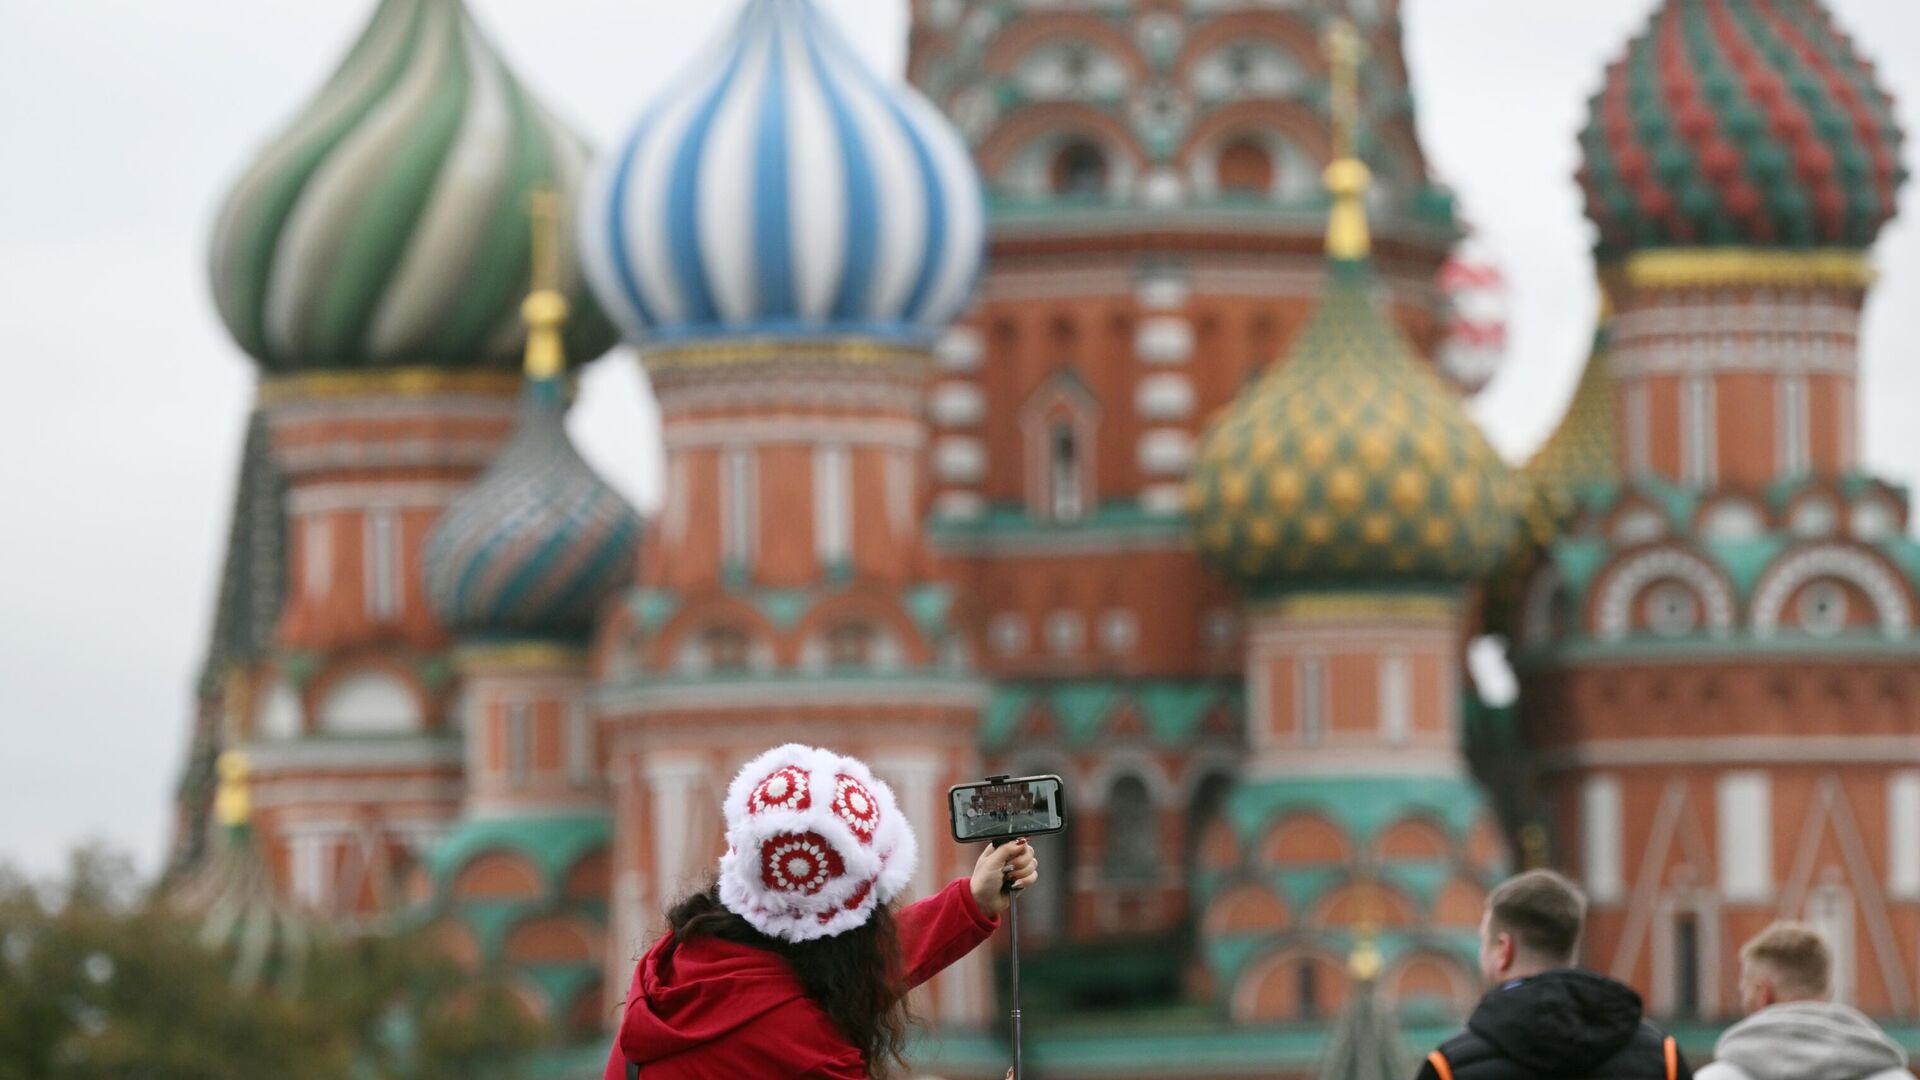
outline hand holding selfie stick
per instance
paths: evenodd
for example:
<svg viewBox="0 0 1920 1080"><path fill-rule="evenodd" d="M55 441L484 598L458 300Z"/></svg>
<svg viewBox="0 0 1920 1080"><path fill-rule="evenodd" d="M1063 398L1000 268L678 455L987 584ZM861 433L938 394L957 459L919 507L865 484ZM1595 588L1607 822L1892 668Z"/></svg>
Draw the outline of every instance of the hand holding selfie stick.
<svg viewBox="0 0 1920 1080"><path fill-rule="evenodd" d="M957 785L949 790L949 805L953 838L962 843L985 841L993 848L1031 836L1059 832L1065 827L1064 784L1056 775L1017 777L996 775L976 783ZM1020 888L1015 885L1010 869L1003 868L1002 893L1009 896L1006 912L1009 930L1013 1069L1008 1074L1008 1080L1017 1080L1022 1074L1022 1020L1019 963L1018 902Z"/></svg>

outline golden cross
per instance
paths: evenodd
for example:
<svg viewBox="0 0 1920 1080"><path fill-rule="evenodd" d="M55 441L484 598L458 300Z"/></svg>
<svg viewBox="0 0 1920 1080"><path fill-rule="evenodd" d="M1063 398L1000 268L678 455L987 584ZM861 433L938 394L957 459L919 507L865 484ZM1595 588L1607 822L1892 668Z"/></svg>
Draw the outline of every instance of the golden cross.
<svg viewBox="0 0 1920 1080"><path fill-rule="evenodd" d="M1350 19L1341 17L1335 19L1325 35L1324 47L1329 66L1330 106L1332 125L1333 158L1337 160L1354 156L1354 142L1358 121L1358 68L1364 54L1364 43Z"/></svg>
<svg viewBox="0 0 1920 1080"><path fill-rule="evenodd" d="M558 243L559 211L558 197L553 190L544 188L532 192L528 197L531 232L531 286L533 291L557 291L559 287Z"/></svg>

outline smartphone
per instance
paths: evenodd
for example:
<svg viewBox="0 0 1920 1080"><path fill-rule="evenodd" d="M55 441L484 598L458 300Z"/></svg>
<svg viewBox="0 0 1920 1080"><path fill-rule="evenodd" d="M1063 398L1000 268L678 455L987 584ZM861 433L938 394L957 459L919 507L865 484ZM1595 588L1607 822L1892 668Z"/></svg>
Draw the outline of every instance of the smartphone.
<svg viewBox="0 0 1920 1080"><path fill-rule="evenodd" d="M1057 774L1020 777L997 776L950 788L948 797L952 836L959 843L995 841L1059 832L1067 825L1063 782Z"/></svg>

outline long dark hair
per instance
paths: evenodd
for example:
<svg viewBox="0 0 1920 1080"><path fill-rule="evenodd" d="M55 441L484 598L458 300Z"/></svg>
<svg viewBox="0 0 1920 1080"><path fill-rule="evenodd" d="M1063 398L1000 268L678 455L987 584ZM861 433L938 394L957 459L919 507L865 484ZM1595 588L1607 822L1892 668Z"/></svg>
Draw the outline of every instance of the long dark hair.
<svg viewBox="0 0 1920 1080"><path fill-rule="evenodd" d="M794 944L762 933L721 903L715 882L671 907L666 915L672 938L662 959L669 959L681 943L702 936L755 946L785 958L809 997L822 1007L851 1044L863 1054L869 1078L885 1080L896 1065L905 1066L904 1054L908 1028L916 1022L907 1006L902 980L901 953L895 921L889 906L879 904L865 924L834 936Z"/></svg>

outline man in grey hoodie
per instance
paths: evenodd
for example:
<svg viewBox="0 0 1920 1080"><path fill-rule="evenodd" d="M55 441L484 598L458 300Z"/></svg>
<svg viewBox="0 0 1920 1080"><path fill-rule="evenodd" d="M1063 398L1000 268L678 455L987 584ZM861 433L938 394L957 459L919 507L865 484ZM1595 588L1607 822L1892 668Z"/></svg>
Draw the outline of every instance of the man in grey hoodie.
<svg viewBox="0 0 1920 1080"><path fill-rule="evenodd" d="M1697 1071L1696 1080L1915 1080L1906 1067L1908 1054L1856 1009L1830 1001L1832 957L1824 938L1806 924L1783 922L1771 925L1742 947L1741 1004L1750 1015L1724 1033L1716 1045L1713 1063Z"/></svg>

